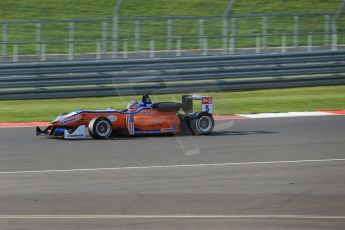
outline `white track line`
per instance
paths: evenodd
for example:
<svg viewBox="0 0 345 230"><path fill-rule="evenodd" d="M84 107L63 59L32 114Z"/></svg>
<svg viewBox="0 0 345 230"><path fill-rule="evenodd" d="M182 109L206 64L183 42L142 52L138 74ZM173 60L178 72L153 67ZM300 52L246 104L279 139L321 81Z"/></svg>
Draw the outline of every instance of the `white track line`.
<svg viewBox="0 0 345 230"><path fill-rule="evenodd" d="M178 165L166 165L144 166L133 166L125 167L103 168L90 168L70 169L52 170L18 171L0 171L0 174L19 174L40 173L50 173L67 172L74 173L72 172L95 171L120 170L127 170L150 169L154 169L177 168L182 168L205 167L229 166L248 166L268 164L277 164L300 163L304 163L327 162L340 162L345 161L345 158L341 158L339 159L325 159L303 160L277 161L253 162L243 162L233 163L235 162L227 163L220 163L200 164Z"/></svg>
<svg viewBox="0 0 345 230"><path fill-rule="evenodd" d="M0 215L0 219L311 219L334 220L344 220L345 216L316 215Z"/></svg>

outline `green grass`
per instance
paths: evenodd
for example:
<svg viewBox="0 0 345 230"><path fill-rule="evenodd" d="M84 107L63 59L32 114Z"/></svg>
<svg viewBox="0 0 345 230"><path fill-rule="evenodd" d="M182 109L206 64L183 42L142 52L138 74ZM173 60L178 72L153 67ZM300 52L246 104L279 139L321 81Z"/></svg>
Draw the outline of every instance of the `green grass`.
<svg viewBox="0 0 345 230"><path fill-rule="evenodd" d="M23 1L13 0L1 0L0 5L0 21L47 19L73 19L96 18L112 18L116 0L27 0ZM125 0L120 15L122 17L155 16L219 16L223 15L229 0L217 0L213 1L207 0ZM238 0L233 10L233 14L304 12L335 12L341 0L250 0ZM101 42L101 22L75 23L75 39L91 42L80 42L75 45L75 53L96 52L96 42ZM156 39L156 49L166 49L167 45L165 39L159 40L166 35L166 20L156 21L149 20L141 22L141 38ZM292 17L270 17L269 22L268 33L275 36L269 38L268 42L269 46L280 46L282 33L291 33L293 29L292 22ZM63 23L43 23L42 42L68 41L68 23ZM35 42L35 24L10 24L9 29L9 42ZM237 22L237 33L244 36L262 33L262 17L253 18L239 18ZM198 20L174 20L173 25L173 36L198 36L199 30ZM300 20L300 33L324 32L324 16L302 16ZM205 20L205 35L212 36L222 36L222 19ZM119 29L119 39L134 39L134 21L121 21ZM56 44L48 43L46 49L47 53L68 53L68 43ZM255 37L242 37L237 40L237 47L255 47ZM182 49L199 48L198 39L182 39ZM19 44L19 54L34 54L35 44ZM223 43L221 38L209 40L208 48L221 48ZM108 22L107 51L111 52L112 24ZM323 45L323 36L314 36L313 45ZM338 29L341 33L344 27L345 17L341 17ZM149 42L144 41L140 44L142 50L149 50ZM128 44L128 51L134 51L134 44L131 40ZM306 45L306 36L301 36L300 45ZM344 43L344 35L338 38L339 43ZM288 45L292 45L292 37L288 37ZM12 46L8 48L11 54ZM118 48L122 50L122 43Z"/></svg>
<svg viewBox="0 0 345 230"><path fill-rule="evenodd" d="M290 89L265 90L242 92L224 92L206 93L214 97L214 114L231 114L248 113L271 112L304 111L312 111L332 109L345 109L345 86L333 86L329 87L292 88ZM128 101L137 100L141 100L140 96L127 96L125 97L84 98L68 99L32 100L4 101L0 101L0 122L38 121L50 121L62 112L69 112L78 109L104 109L110 107L117 109L121 109L125 107ZM152 101L181 101L181 95L151 95Z"/></svg>
<svg viewBox="0 0 345 230"><path fill-rule="evenodd" d="M0 3L0 16L1 20L24 20L47 19L69 19L73 18L77 19L90 18L112 18L117 0L100 0L96 1L92 0L27 0L23 1L13 0L2 0ZM125 0L120 15L122 17L153 16L165 15L168 16L184 16L188 15L193 16L205 15L207 16L222 15L227 7L229 0L217 0L213 1L205 0L134 0ZM340 0L273 0L237 0L232 13L237 14L264 13L309 12L320 12L335 11L341 2Z"/></svg>

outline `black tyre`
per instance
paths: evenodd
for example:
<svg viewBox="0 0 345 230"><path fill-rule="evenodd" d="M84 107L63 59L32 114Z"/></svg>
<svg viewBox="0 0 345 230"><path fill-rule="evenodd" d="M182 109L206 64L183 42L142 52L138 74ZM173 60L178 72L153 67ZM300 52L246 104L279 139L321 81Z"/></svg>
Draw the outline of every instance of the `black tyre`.
<svg viewBox="0 0 345 230"><path fill-rule="evenodd" d="M91 120L88 126L88 129L91 136L92 137L95 139L105 139L111 136L112 132L112 126L111 122L108 118L104 117L98 117Z"/></svg>
<svg viewBox="0 0 345 230"><path fill-rule="evenodd" d="M197 113L192 116L190 120L190 127L194 135L204 135L208 134L212 132L214 127L214 123L215 123L213 118L212 115L206 112L200 112L202 113Z"/></svg>

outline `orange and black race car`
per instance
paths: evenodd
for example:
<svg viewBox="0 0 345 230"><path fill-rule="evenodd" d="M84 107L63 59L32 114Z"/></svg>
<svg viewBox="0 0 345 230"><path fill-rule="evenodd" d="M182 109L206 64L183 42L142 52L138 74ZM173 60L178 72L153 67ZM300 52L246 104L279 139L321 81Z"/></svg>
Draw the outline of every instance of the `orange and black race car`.
<svg viewBox="0 0 345 230"><path fill-rule="evenodd" d="M48 127L43 130L36 126L36 135L45 135L55 137L61 137L67 139L72 139L85 138L88 130L90 136L96 139L105 139L114 136L154 135L171 133L178 134L184 134L203 135L211 133L214 127L214 120L212 114L212 97L208 96L190 95L186 95L182 96L182 103L170 102L162 102L152 103L149 95L143 95L141 102L130 102L126 109L120 111L112 109L102 110L85 110L75 111L66 114L62 114L52 121ZM201 100L201 111L193 112L193 100ZM182 109L183 113L179 113Z"/></svg>

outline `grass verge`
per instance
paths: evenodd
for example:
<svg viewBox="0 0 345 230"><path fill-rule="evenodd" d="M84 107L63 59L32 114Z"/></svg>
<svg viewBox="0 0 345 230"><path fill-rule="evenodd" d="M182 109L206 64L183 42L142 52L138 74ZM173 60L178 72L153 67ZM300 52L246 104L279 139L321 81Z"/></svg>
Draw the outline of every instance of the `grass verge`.
<svg viewBox="0 0 345 230"><path fill-rule="evenodd" d="M214 97L214 114L232 114L249 113L272 112L305 111L314 111L332 109L336 110L345 109L345 86L329 86L325 87L316 87L298 88L282 89L264 90L241 92L224 92L204 93ZM62 112L69 112L78 109L104 109L110 107L117 109L123 109L129 101L136 100L140 100L141 96L126 96L124 97L83 98L67 99L27 100L0 101L0 122L40 121L50 121ZM152 101L181 101L181 95L152 95Z"/></svg>

